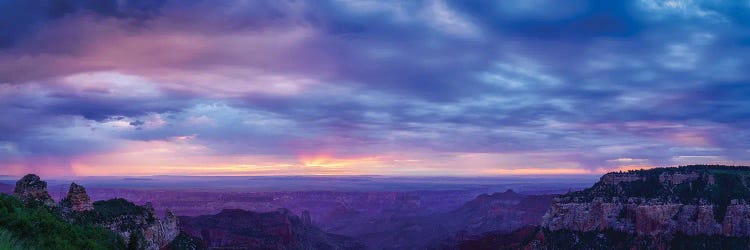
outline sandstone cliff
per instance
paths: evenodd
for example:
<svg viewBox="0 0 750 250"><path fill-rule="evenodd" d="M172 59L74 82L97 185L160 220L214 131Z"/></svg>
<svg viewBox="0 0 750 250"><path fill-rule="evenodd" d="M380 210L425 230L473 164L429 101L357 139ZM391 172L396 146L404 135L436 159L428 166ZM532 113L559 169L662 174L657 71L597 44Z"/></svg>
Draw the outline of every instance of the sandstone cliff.
<svg viewBox="0 0 750 250"><path fill-rule="evenodd" d="M667 168L611 173L602 176L599 182L590 188L577 192L573 192L556 198L542 220L541 228L550 232L563 231L583 233L614 232L639 237L656 243L643 247L664 246L671 243L676 235L691 237L705 237L709 236L739 238L750 238L750 167L710 166L687 166L676 168Z"/></svg>

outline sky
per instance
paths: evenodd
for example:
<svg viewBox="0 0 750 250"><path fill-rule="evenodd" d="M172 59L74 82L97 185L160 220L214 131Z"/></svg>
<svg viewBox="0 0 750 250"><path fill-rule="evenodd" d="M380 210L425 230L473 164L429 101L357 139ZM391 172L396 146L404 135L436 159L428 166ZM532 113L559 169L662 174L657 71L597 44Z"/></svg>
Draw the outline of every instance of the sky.
<svg viewBox="0 0 750 250"><path fill-rule="evenodd" d="M47 176L164 175L400 175L451 176L596 174L616 170L701 163L750 164L750 1L578 1L515 0L501 1L368 1L338 0L302 1L226 1L70 0L52 1L0 0L0 174L16 175L32 172Z"/></svg>

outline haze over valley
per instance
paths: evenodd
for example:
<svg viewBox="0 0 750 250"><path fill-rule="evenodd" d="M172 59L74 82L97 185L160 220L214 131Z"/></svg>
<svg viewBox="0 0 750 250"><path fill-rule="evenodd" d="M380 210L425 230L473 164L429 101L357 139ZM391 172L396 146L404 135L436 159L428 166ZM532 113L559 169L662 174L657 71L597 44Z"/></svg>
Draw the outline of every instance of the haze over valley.
<svg viewBox="0 0 750 250"><path fill-rule="evenodd" d="M750 105L750 5L749 1L669 0L599 1L504 0L500 1L440 0L0 0L0 249L22 250L71 249L203 250L252 249L294 250L427 249L452 250L497 249L530 250L587 249L750 249Z"/></svg>

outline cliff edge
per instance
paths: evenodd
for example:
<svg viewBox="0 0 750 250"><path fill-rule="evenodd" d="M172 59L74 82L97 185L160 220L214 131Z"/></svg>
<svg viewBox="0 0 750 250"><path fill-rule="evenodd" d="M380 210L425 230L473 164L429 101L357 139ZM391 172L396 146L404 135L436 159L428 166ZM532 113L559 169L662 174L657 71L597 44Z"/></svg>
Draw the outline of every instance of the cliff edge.
<svg viewBox="0 0 750 250"><path fill-rule="evenodd" d="M750 236L750 167L706 165L689 166L607 173L590 188L581 191L569 193L556 198L542 219L541 227L546 233L548 243L567 237L586 239L585 235L591 235L592 241L599 241L604 243L590 242L591 246L610 244L614 236L621 238L620 242L624 247L628 245L625 241L640 242L638 247L670 247L678 237L682 241L703 238L729 242L742 241L742 245Z"/></svg>

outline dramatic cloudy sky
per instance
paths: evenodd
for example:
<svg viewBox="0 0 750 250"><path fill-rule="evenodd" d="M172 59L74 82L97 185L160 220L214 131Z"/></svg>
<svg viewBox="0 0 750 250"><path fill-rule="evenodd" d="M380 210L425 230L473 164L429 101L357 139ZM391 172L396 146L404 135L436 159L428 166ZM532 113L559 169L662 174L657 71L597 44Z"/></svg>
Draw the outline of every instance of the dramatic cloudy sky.
<svg viewBox="0 0 750 250"><path fill-rule="evenodd" d="M169 174L201 175L350 174L433 175L579 174L648 166L667 166L695 163L749 163L750 159L750 1L561 1L530 0L508 1L282 1L105 1L54 1L0 0L0 174L40 173L44 175L132 175Z"/></svg>

